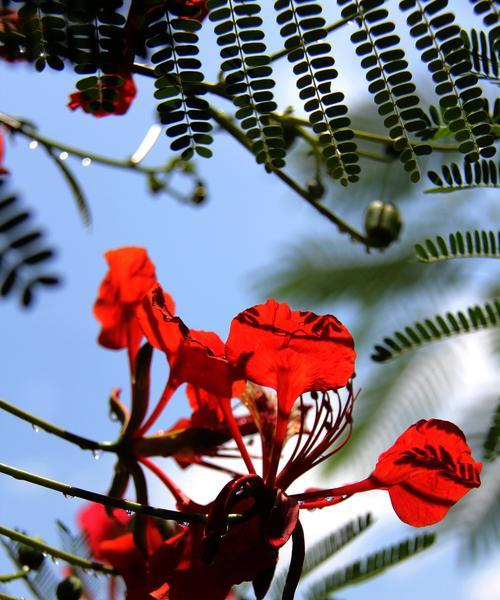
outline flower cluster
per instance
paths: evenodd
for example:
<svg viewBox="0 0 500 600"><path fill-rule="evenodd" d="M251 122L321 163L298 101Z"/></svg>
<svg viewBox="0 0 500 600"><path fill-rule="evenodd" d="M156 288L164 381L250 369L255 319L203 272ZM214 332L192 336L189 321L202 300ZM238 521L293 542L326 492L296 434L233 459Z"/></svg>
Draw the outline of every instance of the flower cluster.
<svg viewBox="0 0 500 600"><path fill-rule="evenodd" d="M157 475L174 498L189 524L166 524L144 516L130 517L118 510L108 514L101 507L88 507L81 516L81 524L95 558L109 562L125 580L128 600L204 598L210 600L226 600L234 584L251 580L257 598L264 598L272 579L280 548L292 537L296 556L303 555L303 536L299 518L301 509L321 508L342 502L354 494L374 489L387 490L396 514L406 523L418 527L437 523L466 492L480 485L481 463L475 462L462 432L454 424L437 419L423 420L409 427L381 457L367 479L335 488L306 490L291 494L287 489L302 475L345 446L350 436L355 395L352 382L355 363L354 341L347 328L333 316L295 310L272 299L243 311L234 318L225 344L216 333L190 329L176 313L175 303L157 282L154 266L143 248L128 247L106 253L109 270L100 288L93 312L102 326L98 342L106 348L127 350L131 376L131 410L121 402L119 389L111 394L110 408L122 425L116 448L118 459L109 495L121 497L131 479L139 502L148 502L143 467ZM203 506L185 495L151 457L171 456L184 466L195 464L228 472L228 481L211 503ZM193 412L190 418L180 420L171 430L148 434L175 393L184 383ZM149 407L150 360L154 349L164 354L170 368L164 391L154 407ZM228 469L212 459L236 452L247 472ZM290 571L286 597L291 598L301 570L300 558ZM258 461L250 456L245 439L259 437L261 454Z"/></svg>

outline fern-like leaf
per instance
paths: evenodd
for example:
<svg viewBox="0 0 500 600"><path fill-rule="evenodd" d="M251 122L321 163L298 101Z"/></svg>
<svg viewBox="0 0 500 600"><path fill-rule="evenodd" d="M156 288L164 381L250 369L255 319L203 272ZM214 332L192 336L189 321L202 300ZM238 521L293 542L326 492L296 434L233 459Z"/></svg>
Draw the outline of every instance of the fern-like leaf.
<svg viewBox="0 0 500 600"><path fill-rule="evenodd" d="M397 331L390 337L384 338L383 344L375 345L371 358L377 362L383 362L396 357L405 352L411 351L428 343L442 340L455 335L476 331L488 328L495 328L500 326L500 301L496 299L481 305L468 308L466 312L460 311L453 313L449 312L444 316L438 315L431 319L427 319L421 322L417 322L412 326L405 327L403 331Z"/></svg>
<svg viewBox="0 0 500 600"><path fill-rule="evenodd" d="M475 74L480 78L496 83L500 83L499 75L498 36L490 32L488 36L484 31L479 31L475 29L471 29L469 33L462 29L461 35L466 47L469 51L472 64Z"/></svg>
<svg viewBox="0 0 500 600"><path fill-rule="evenodd" d="M370 555L364 559L356 561L344 568L324 577L320 581L309 588L304 597L308 600L322 600L329 597L332 593L347 586L355 584L375 576L387 569L394 566L432 546L436 537L434 533L425 533L425 534L410 538L400 543L386 548Z"/></svg>
<svg viewBox="0 0 500 600"><path fill-rule="evenodd" d="M434 171L428 171L428 177L432 183L436 186L425 191L427 193L447 193L471 189L475 189L479 187L494 188L500 187L500 165L498 165L492 160L483 160L472 163L464 162L462 169L454 162L449 165L443 165L441 169L441 175Z"/></svg>
<svg viewBox="0 0 500 600"><path fill-rule="evenodd" d="M36 288L41 287L54 286L59 283L59 278L51 274L41 271L41 267L49 263L54 255L54 251L41 243L43 239L41 231L29 228L30 212L19 209L17 197L13 195L4 196L0 196L0 296L4 297L10 295L15 291L19 293L22 305L26 307L32 303ZM0 179L0 191L3 183Z"/></svg>
<svg viewBox="0 0 500 600"><path fill-rule="evenodd" d="M215 25L214 29L220 49L220 55L223 60L221 67L225 75L225 88L237 108L236 116L250 141L257 162L265 164L269 169L283 167L285 163L285 144L281 126L270 119L270 113L276 111L277 107L272 90L275 86L270 59L266 53L267 50L262 29L261 9L258 3L241 0L209 0L207 5L210 10L209 17Z"/></svg>
<svg viewBox="0 0 500 600"><path fill-rule="evenodd" d="M483 456L486 461L494 461L500 454L500 402L496 408L493 417L492 422L483 443Z"/></svg>
<svg viewBox="0 0 500 600"><path fill-rule="evenodd" d="M313 0L277 0L274 5L281 34L285 41L285 46L288 50L287 59L294 64L294 73L297 77L296 83L313 131L317 134L327 168L332 177L339 180L344 185L358 180L359 169L357 147L353 140L354 135L344 102L344 95L340 92L332 92L331 85L338 74L334 67L331 45L325 39L327 35L321 6Z"/></svg>
<svg viewBox="0 0 500 600"><path fill-rule="evenodd" d="M414 245L415 254L419 262L430 263L457 258L500 258L500 232L489 231L481 230L463 232L459 231L450 234L447 243L442 236L438 236L434 239L427 239L421 244L419 243Z"/></svg>
<svg viewBox="0 0 500 600"><path fill-rule="evenodd" d="M421 58L426 63L436 84L435 91L440 98L440 104L461 151L468 162L476 162L480 157L491 158L495 153L494 139L488 117L484 109L484 100L482 92L478 85L478 78L471 73L472 67L468 51L460 35L461 29L455 22L454 13L444 11L447 7L447 0L401 0L399 6L402 11L412 10L407 19L411 36L415 38L417 47L421 52Z"/></svg>
<svg viewBox="0 0 500 600"><path fill-rule="evenodd" d="M207 101L202 97L206 92L203 82L204 78L201 69L201 63L197 57L199 53L199 41L197 33L201 26L198 21L185 18L174 18L164 8L152 13L153 22L149 26L147 34L147 46L156 49L151 60L155 64L156 88L155 97L163 101L157 107L161 122L167 125L166 133L173 140L170 146L172 150L181 152L181 157L185 160L191 159L195 153L206 158L213 156L209 146L213 140L211 135L212 127Z"/></svg>
<svg viewBox="0 0 500 600"><path fill-rule="evenodd" d="M497 0L469 0L470 3L473 4L475 13L479 15L483 15L483 21L485 25L496 25L500 20L500 10L494 5L498 3Z"/></svg>
<svg viewBox="0 0 500 600"><path fill-rule="evenodd" d="M395 32L395 25L389 21L388 9L381 7L385 0L367 2L363 0L336 0L340 7L349 4L342 9L342 17L349 18L359 25L359 29L351 35L351 40L356 46L356 53L362 58L361 66L367 70L366 77L369 84L368 90L372 93L380 115L384 117L384 123L394 141L394 148L399 155L400 159L413 182L417 182L421 176L416 155L431 153L431 147L426 144L411 145L409 132L418 132L425 127L425 115L419 105L419 99L415 92L416 88L403 51L399 46L400 38Z"/></svg>
<svg viewBox="0 0 500 600"><path fill-rule="evenodd" d="M360 535L374 523L373 518L369 512L364 516L360 516L355 520L351 521L340 529L333 532L321 539L309 548L306 552L302 573L302 578L313 571L339 551L346 545ZM287 572L280 572L275 578L269 595L277 600L281 599L287 576Z"/></svg>

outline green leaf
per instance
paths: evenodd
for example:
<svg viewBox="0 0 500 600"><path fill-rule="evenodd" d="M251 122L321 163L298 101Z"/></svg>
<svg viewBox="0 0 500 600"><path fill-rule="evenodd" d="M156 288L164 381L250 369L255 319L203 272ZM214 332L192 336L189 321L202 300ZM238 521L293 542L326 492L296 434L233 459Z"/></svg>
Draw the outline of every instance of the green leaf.
<svg viewBox="0 0 500 600"><path fill-rule="evenodd" d="M395 545L386 548L357 561L329 575L323 576L319 582L310 586L303 596L308 600L322 600L327 598L334 592L347 586L359 583L378 575L387 569L397 565L403 561L431 547L435 541L436 537L434 533L426 533L405 540Z"/></svg>

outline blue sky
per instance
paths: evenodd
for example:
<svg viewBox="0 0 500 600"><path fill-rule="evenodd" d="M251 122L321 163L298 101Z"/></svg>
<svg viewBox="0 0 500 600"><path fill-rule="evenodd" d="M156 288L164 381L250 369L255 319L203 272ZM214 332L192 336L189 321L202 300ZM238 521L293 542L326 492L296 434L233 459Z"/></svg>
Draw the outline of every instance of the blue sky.
<svg viewBox="0 0 500 600"><path fill-rule="evenodd" d="M256 274L272 265L284 244L307 234L330 237L333 244L344 242L333 228L272 176L265 173L237 143L225 135L216 135L213 161L199 161L200 174L208 183L209 200L201 208L183 205L165 195L149 196L145 179L141 175L98 165L83 168L80 159L67 159L85 190L94 216L90 230L83 226L66 185L41 147L30 151L27 138L7 139L6 164L12 174L11 185L34 211L34 221L46 230L47 240L59 250L55 266L65 279L61 289L40 294L33 310L23 313L12 299L2 302L0 309L2 375L0 397L69 429L95 439L113 439L117 431L107 417L107 393L117 385L127 389L127 363L123 353L107 351L96 345L98 327L91 312L97 288L107 268L102 255L107 249L128 245L147 246L160 280L176 301L178 312L192 328L215 330L225 339L231 317L258 300L251 288ZM44 135L93 151L124 158L132 154L156 116L152 81L137 77L139 96L126 116L100 119L66 109L67 96L74 88L75 77L71 72L34 74L26 66L0 64L0 111L32 120ZM105 456L96 462L93 457L6 415L0 415L2 461L46 476L104 492L111 476L112 460ZM462 578L463 568L457 561L457 546L451 543L432 554L418 558L407 567L359 587L343 591L342 598L392 598L437 600L446 593L460 600L475 600ZM71 525L80 502L1 476L0 510L3 525L20 527L57 544L54 523L56 516ZM374 548L410 535L408 531L392 515L371 538ZM349 510L306 516L317 520L311 531L327 528L334 528L350 517ZM163 135L147 161L155 165L170 158L168 142ZM172 405L163 423L166 427L185 412L184 403ZM155 362L156 382L153 393L161 389L166 368L161 358ZM283 106L292 99L283 77L280 95ZM368 546L361 542L352 556L367 554ZM348 311L334 313L349 326ZM4 558L0 556L0 572L10 570ZM385 515L386 509L374 498L373 502ZM155 488L155 501L161 503L160 491ZM355 91L360 87L357 81L350 88ZM360 502L355 510L366 510ZM353 253L363 252L353 245Z"/></svg>

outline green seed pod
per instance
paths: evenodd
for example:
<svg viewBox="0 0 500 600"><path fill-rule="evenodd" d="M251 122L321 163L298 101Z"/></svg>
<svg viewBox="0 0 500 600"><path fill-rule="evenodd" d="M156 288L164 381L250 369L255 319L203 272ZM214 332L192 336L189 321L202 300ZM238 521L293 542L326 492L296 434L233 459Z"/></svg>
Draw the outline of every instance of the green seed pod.
<svg viewBox="0 0 500 600"><path fill-rule="evenodd" d="M199 205L205 202L207 195L207 190L206 188L200 180L197 184L192 196L192 202L197 205Z"/></svg>
<svg viewBox="0 0 500 600"><path fill-rule="evenodd" d="M17 551L17 554L19 562L23 567L27 567L32 570L38 570L43 562L45 557L41 551L24 544L19 544Z"/></svg>
<svg viewBox="0 0 500 600"><path fill-rule="evenodd" d="M81 581L78 577L74 576L69 576L58 584L56 591L56 595L58 600L79 600L83 593L83 585Z"/></svg>
<svg viewBox="0 0 500 600"><path fill-rule="evenodd" d="M397 206L392 203L386 203L377 200L369 204L365 216L365 230L371 246L379 248L385 248L398 239L402 228L403 222L401 214Z"/></svg>
<svg viewBox="0 0 500 600"><path fill-rule="evenodd" d="M324 195L325 191L324 186L320 180L316 178L310 178L307 183L307 190L310 195L315 199L320 199Z"/></svg>

